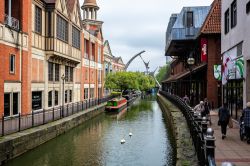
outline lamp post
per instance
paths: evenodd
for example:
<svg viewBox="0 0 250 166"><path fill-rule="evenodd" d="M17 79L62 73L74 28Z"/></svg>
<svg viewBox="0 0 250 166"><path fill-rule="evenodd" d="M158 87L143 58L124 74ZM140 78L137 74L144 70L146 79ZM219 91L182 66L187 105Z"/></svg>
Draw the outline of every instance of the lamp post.
<svg viewBox="0 0 250 166"><path fill-rule="evenodd" d="M64 73L61 77L63 86L62 89L62 117L64 117L64 99L65 101L64 96L65 96L64 87L65 76Z"/></svg>
<svg viewBox="0 0 250 166"><path fill-rule="evenodd" d="M192 87L192 65L196 64L195 63L195 59L194 58L190 56L187 60L188 66L189 64L190 76L190 81L189 79L190 85L189 95L190 97L190 101L193 101L191 99L192 95L191 97ZM192 102L191 104L193 104Z"/></svg>

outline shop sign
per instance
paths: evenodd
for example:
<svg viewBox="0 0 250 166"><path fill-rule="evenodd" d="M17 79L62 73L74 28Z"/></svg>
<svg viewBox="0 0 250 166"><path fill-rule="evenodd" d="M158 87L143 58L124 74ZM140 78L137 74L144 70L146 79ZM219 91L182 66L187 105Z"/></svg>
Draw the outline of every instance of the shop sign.
<svg viewBox="0 0 250 166"><path fill-rule="evenodd" d="M235 47L235 48L225 53L224 53L223 57L222 72L222 84L224 85L226 84L228 80L237 79L242 79L244 75L244 61L243 56L237 56L237 47Z"/></svg>
<svg viewBox="0 0 250 166"><path fill-rule="evenodd" d="M40 91L36 91L38 92L32 92L32 108L33 110L37 110L42 108L42 92Z"/></svg>
<svg viewBox="0 0 250 166"><path fill-rule="evenodd" d="M222 78L221 73L221 65L214 65L214 78L219 81L221 81Z"/></svg>
<svg viewBox="0 0 250 166"><path fill-rule="evenodd" d="M208 43L206 38L201 38L201 62L207 62L207 45Z"/></svg>

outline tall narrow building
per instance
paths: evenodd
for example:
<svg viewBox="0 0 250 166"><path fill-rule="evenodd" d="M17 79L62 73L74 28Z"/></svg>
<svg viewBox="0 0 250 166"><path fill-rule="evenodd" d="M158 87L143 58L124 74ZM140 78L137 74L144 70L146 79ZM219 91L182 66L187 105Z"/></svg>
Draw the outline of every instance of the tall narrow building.
<svg viewBox="0 0 250 166"><path fill-rule="evenodd" d="M96 0L85 0L81 8L82 8L83 12L83 18L82 22L84 38L84 50L82 64L83 82L82 86L84 90L84 94L83 98L86 100L90 99L99 98L103 96L103 64L104 60L103 49L103 45L102 26L103 22L97 20L97 13L99 9L98 4L97 6Z"/></svg>

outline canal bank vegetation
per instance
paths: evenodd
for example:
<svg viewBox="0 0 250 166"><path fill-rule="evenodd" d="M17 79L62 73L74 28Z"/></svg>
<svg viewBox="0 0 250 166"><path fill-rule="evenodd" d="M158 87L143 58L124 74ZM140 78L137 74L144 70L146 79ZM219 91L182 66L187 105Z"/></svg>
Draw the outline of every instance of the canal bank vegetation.
<svg viewBox="0 0 250 166"><path fill-rule="evenodd" d="M105 88L122 92L129 89L134 89L142 91L147 91L155 87L155 83L154 79L150 76L143 73L137 72L118 72L114 73L109 73L106 78L105 83Z"/></svg>
<svg viewBox="0 0 250 166"><path fill-rule="evenodd" d="M157 81L161 83L163 81L169 77L171 72L170 65L169 61L168 63L161 67L159 69L156 75L156 77Z"/></svg>
<svg viewBox="0 0 250 166"><path fill-rule="evenodd" d="M176 147L175 152L176 156L176 166L197 166L198 164L198 160L195 151L195 149L192 143L192 139L190 135L189 129L185 118L179 108L178 108L172 103L164 97L162 95L158 94L158 102L161 108L165 114L167 119L169 122L171 131L175 140L174 146Z"/></svg>

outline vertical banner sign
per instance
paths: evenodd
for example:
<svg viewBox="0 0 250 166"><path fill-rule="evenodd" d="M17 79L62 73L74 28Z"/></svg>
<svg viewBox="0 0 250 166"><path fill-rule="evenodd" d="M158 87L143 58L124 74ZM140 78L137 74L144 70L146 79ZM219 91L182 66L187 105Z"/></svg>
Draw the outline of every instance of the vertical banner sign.
<svg viewBox="0 0 250 166"><path fill-rule="evenodd" d="M207 62L207 45L208 43L206 38L201 38L201 62Z"/></svg>

